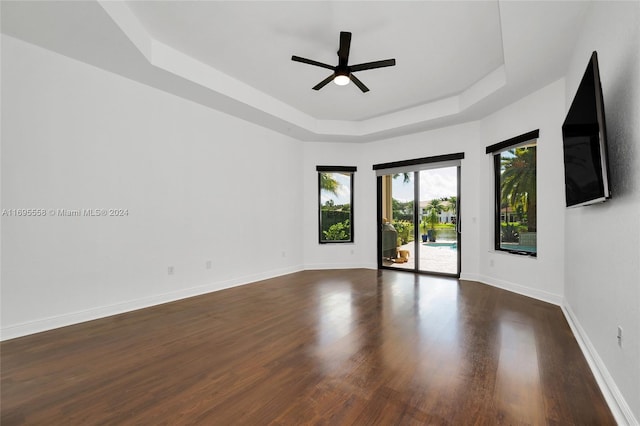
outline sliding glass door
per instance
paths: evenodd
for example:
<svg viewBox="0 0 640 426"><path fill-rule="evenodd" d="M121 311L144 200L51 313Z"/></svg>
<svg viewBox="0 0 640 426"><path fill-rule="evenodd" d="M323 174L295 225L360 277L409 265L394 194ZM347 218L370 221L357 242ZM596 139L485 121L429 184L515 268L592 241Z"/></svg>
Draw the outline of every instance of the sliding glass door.
<svg viewBox="0 0 640 426"><path fill-rule="evenodd" d="M381 236L382 253L381 260L382 266L412 270L416 268L415 227L416 220L414 204L415 190L415 173L403 173L401 174L391 174L382 176L382 196L383 200L382 211Z"/></svg>
<svg viewBox="0 0 640 426"><path fill-rule="evenodd" d="M445 274L459 275L459 251L458 242L459 230L457 226L458 212L458 173L459 167L444 167L435 169L425 170L417 172L419 176L419 220L420 240L417 245L419 265L417 269L421 271Z"/></svg>
<svg viewBox="0 0 640 426"><path fill-rule="evenodd" d="M384 268L407 270L459 277L460 271L461 236L459 224L460 208L459 184L460 172L460 162L448 160L398 167L396 163L388 163L397 166L377 169L378 181L378 202L379 234L378 239L379 267Z"/></svg>

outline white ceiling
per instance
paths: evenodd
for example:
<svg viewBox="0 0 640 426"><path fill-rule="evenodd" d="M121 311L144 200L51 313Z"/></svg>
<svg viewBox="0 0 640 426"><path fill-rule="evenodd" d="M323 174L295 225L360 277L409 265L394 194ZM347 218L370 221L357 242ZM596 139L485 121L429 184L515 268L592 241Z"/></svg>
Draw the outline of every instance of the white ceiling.
<svg viewBox="0 0 640 426"><path fill-rule="evenodd" d="M493 0L464 2L444 1L371 2L355 1L253 1L140 1L24 2L2 1L2 32L234 115L303 140L368 141L478 119L563 76L589 2L522 2ZM352 84L342 87L330 84L318 92L310 88L330 74L330 70L290 61L292 54L335 65L340 31L352 31L350 64L395 58L397 66L359 72L358 76L372 91L363 94Z"/></svg>
<svg viewBox="0 0 640 426"><path fill-rule="evenodd" d="M152 37L256 88L316 118L335 120L362 120L460 93L503 64L498 1L469 3L413 2L398 2L392 6L387 2L196 2L129 2L130 7ZM293 62L289 59L294 54L332 65L336 64L340 30L353 33L350 57L350 64L393 58L397 61L396 67L362 72L357 75L372 91L363 93L353 85L344 88L332 84L317 92L310 89L330 74L329 70Z"/></svg>

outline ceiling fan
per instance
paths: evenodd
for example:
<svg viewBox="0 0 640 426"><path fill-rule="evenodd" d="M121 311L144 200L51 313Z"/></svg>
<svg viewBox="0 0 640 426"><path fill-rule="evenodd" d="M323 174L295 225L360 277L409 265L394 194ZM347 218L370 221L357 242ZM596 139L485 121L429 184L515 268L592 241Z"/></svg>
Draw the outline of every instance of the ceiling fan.
<svg viewBox="0 0 640 426"><path fill-rule="evenodd" d="M293 55L291 59L294 61L329 69L333 71L331 75L313 87L313 90L319 90L332 81L339 85L345 85L352 81L364 94L370 90L352 73L366 70L391 66L395 66L395 59L390 59L352 65L348 65L348 61L352 32L340 32L340 44L337 53L339 61L337 66L330 65Z"/></svg>

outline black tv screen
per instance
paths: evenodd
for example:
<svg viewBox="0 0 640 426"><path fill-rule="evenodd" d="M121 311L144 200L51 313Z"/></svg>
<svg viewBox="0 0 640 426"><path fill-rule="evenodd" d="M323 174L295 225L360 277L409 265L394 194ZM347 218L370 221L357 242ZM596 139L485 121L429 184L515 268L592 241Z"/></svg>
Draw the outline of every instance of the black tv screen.
<svg viewBox="0 0 640 426"><path fill-rule="evenodd" d="M593 52L589 63L578 88L562 127L564 158L566 203L567 207L582 206L604 201L610 197L607 152L606 130L603 99L598 66L597 53Z"/></svg>

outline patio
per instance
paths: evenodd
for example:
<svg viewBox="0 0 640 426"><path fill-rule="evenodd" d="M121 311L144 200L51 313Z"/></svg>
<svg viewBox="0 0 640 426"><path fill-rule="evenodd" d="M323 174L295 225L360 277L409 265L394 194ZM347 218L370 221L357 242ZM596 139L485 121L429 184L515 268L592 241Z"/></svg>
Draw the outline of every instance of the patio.
<svg viewBox="0 0 640 426"><path fill-rule="evenodd" d="M458 254L457 249L448 245L431 245L419 242L419 266L421 271L456 274L457 272L457 258ZM404 263L396 263L385 260L384 266L400 269L415 269L415 252L414 242L410 242L399 247L398 250L407 250L409 254L408 262ZM456 241L440 241L440 239L437 244L447 243L452 245Z"/></svg>

